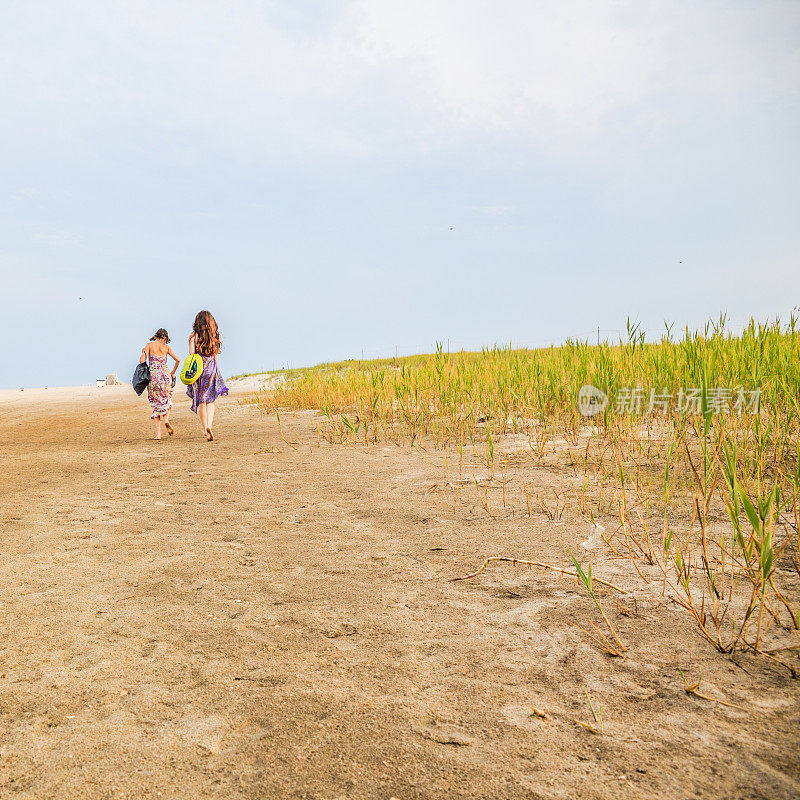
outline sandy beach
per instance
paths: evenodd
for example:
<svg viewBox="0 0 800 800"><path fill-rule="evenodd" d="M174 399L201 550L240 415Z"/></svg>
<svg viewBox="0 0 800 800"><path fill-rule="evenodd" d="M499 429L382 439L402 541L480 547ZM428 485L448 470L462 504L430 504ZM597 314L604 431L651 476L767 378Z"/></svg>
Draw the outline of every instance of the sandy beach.
<svg viewBox="0 0 800 800"><path fill-rule="evenodd" d="M549 521L545 516L487 518L478 507L447 511L427 490L441 478L440 455L392 446L331 446L318 441L311 412L265 417L242 404L241 386L219 405L214 443L206 443L182 393L176 392L175 437L154 442L147 401L125 386L0 392L0 452L4 469L0 498L0 798L69 800L231 798L789 798L800 797L800 692L786 669L749 655L723 656L694 634L691 623L671 606L642 603L613 617L629 648L624 658L610 658L570 623L589 628L594 605L575 581L538 570L499 564L471 581L452 583L491 555L532 556L561 567L589 536L587 526ZM598 555L597 575L625 584L625 570ZM683 676L701 683L713 702L686 693ZM593 733L581 724L594 725L587 697L602 711L602 732ZM541 487L555 479L543 469Z"/></svg>

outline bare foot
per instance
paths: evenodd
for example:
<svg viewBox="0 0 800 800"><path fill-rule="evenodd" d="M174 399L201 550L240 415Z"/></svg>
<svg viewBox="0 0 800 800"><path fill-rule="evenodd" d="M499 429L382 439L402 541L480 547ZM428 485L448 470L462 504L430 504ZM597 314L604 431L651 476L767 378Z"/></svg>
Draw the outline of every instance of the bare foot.
<svg viewBox="0 0 800 800"><path fill-rule="evenodd" d="M206 428L206 437L208 441L214 441L214 437L211 428Z"/></svg>
<svg viewBox="0 0 800 800"><path fill-rule="evenodd" d="M154 440L157 441L161 440L162 437L159 435L154 437Z"/></svg>
<svg viewBox="0 0 800 800"><path fill-rule="evenodd" d="M174 429L169 422L165 421L165 426L169 436L173 436L174 433Z"/></svg>

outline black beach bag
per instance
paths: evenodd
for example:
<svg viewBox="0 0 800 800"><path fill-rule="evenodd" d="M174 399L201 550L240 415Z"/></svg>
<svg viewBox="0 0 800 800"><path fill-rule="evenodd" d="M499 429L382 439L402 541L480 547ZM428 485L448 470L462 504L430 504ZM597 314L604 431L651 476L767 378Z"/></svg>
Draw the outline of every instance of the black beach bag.
<svg viewBox="0 0 800 800"><path fill-rule="evenodd" d="M147 362L142 362L137 365L132 380L132 386L137 395L141 395L148 385L151 379L150 370Z"/></svg>

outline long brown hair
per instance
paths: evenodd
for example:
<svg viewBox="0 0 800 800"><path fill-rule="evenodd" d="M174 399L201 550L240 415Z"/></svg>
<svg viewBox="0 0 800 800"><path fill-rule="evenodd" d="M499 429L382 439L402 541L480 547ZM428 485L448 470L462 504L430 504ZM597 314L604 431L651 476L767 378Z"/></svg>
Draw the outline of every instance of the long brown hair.
<svg viewBox="0 0 800 800"><path fill-rule="evenodd" d="M221 341L218 326L212 314L206 310L202 310L197 315L193 324L193 331L195 335L195 351L201 355L206 356L212 356L218 354L221 348Z"/></svg>

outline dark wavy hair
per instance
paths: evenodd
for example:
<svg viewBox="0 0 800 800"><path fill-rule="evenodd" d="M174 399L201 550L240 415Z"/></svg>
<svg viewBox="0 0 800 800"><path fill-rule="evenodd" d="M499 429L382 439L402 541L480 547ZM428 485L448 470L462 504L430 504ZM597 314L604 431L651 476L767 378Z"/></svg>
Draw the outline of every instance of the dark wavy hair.
<svg viewBox="0 0 800 800"><path fill-rule="evenodd" d="M203 356L213 356L219 353L221 349L221 338L219 332L218 326L212 314L206 310L202 310L197 315L193 324L193 331L195 335L195 351Z"/></svg>
<svg viewBox="0 0 800 800"><path fill-rule="evenodd" d="M168 344L170 343L170 339L167 331L163 328L159 328L156 332L151 338L150 341L154 341L158 339L164 340Z"/></svg>

